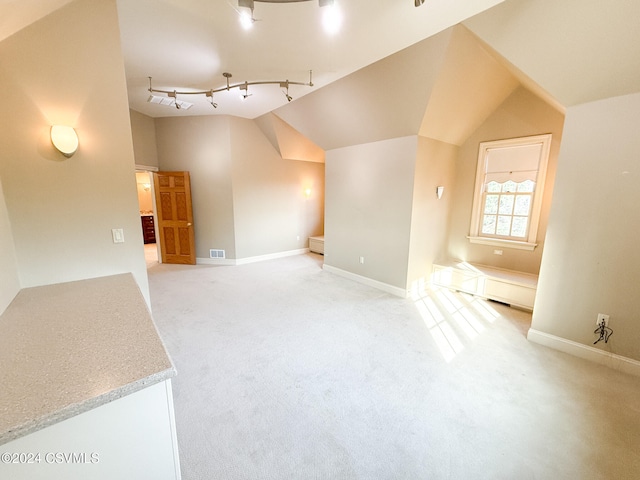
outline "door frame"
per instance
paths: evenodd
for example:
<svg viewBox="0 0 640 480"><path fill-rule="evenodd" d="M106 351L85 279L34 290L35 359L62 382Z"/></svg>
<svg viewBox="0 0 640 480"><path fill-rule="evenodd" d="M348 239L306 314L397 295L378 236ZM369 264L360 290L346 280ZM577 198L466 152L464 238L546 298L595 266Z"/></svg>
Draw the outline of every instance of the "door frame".
<svg viewBox="0 0 640 480"><path fill-rule="evenodd" d="M158 263L161 264L162 262L162 258L161 243L159 240L159 234L157 212L155 189L153 174L154 173L159 171L159 167L135 164L135 172L145 172L149 174L150 180L150 192L152 199L152 206L156 244Z"/></svg>

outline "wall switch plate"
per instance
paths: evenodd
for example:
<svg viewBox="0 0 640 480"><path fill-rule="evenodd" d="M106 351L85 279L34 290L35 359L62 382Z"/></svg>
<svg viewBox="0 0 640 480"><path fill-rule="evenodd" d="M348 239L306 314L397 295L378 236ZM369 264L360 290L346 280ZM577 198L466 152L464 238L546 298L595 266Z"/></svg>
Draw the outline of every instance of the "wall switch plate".
<svg viewBox="0 0 640 480"><path fill-rule="evenodd" d="M359 257L359 262L360 264L364 264L364 257L362 256Z"/></svg>
<svg viewBox="0 0 640 480"><path fill-rule="evenodd" d="M112 233L113 243L124 243L124 236L123 229L112 229Z"/></svg>
<svg viewBox="0 0 640 480"><path fill-rule="evenodd" d="M604 320L605 326L608 326L609 322L609 315L605 314L599 313L597 317L596 325L600 326Z"/></svg>

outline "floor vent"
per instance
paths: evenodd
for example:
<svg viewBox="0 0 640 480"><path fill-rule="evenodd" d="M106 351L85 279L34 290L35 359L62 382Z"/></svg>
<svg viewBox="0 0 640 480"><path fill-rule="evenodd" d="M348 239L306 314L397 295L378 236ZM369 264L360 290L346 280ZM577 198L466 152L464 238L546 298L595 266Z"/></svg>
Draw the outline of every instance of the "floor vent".
<svg viewBox="0 0 640 480"><path fill-rule="evenodd" d="M225 250L215 249L210 249L210 258L224 259L225 257Z"/></svg>

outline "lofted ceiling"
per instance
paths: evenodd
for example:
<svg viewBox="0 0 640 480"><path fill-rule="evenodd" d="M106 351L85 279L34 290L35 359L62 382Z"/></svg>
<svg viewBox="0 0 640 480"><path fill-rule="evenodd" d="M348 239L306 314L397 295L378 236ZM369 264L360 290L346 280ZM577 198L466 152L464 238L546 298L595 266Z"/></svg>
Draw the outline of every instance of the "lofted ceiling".
<svg viewBox="0 0 640 480"><path fill-rule="evenodd" d="M396 86L408 85L412 97L449 97L459 108L466 103L460 94L471 90L451 87L466 77L454 68L466 58L471 59L476 48L463 46L444 64L440 81L421 93L415 82L400 77L423 75L420 57L406 60L398 70L388 61L380 61L408 47L416 45L461 22L479 39L485 51L492 52L519 82L560 109L581 103L638 91L640 87L640 30L636 27L640 12L640 1L618 0L605 8L600 0L426 0L422 6L415 8L413 0L336 0L343 13L342 29L335 35L326 34L321 25L322 8L318 0L278 3L256 1L254 15L257 20L250 31L240 26L236 0L110 0L117 3L130 107L151 117L226 114L253 119L272 111L285 113L301 97L348 77L363 77L357 73L371 65L370 71L388 84L387 90L394 101L405 102ZM290 105L277 85L250 87L251 97L242 103L238 90L216 94L217 109L213 109L204 96L183 98L196 104L188 111L147 103L150 75L155 88L207 90L224 86L223 72L230 72L234 82L269 80L309 81L309 70L313 70L314 87L292 86L289 92L294 99ZM92 0L0 0L0 40L72 1L96 1ZM420 133L432 118L444 110L431 98ZM439 138L448 134L431 130L429 134ZM476 65L476 74L482 71L482 65ZM508 83L506 76L495 80ZM349 98L348 91L343 91L344 100ZM461 130L454 137L464 136Z"/></svg>
<svg viewBox="0 0 640 480"><path fill-rule="evenodd" d="M632 93L640 91L640 0L620 0L604 3L600 0L509 0L496 7L464 22L465 26L502 55L517 72L523 72L540 88L549 93L564 107Z"/></svg>
<svg viewBox="0 0 640 480"><path fill-rule="evenodd" d="M289 94L296 99L449 27L503 1L499 0L427 0L422 6L415 8L413 0L335 0L344 15L341 29L334 36L324 32L321 21L324 9L317 0L289 3L255 2L254 16L257 20L249 31L240 26L236 0L117 0L130 105L133 109L150 116L229 114L246 118L255 118L288 103L278 85L250 87L251 97L242 102L238 89L213 95L218 108L214 110L204 95L179 97L196 105L187 111L147 103L149 76L153 77L153 88L171 90L188 89L207 90L225 86L224 72L232 73L232 82L274 80L309 82L309 70L313 70L313 87L291 86Z"/></svg>
<svg viewBox="0 0 640 480"><path fill-rule="evenodd" d="M0 41L6 38L32 23L74 0L0 0Z"/></svg>

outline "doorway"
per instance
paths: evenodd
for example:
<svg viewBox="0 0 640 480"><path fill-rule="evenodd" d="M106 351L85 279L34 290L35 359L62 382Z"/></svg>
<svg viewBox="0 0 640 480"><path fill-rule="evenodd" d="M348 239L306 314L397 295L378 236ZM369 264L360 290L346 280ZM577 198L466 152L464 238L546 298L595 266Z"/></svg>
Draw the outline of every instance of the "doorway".
<svg viewBox="0 0 640 480"><path fill-rule="evenodd" d="M159 259L161 258L159 242L156 241L158 233L156 227L157 223L155 203L154 186L151 170L136 169L136 181L139 209L144 242L144 250L146 265L149 268L159 264Z"/></svg>

